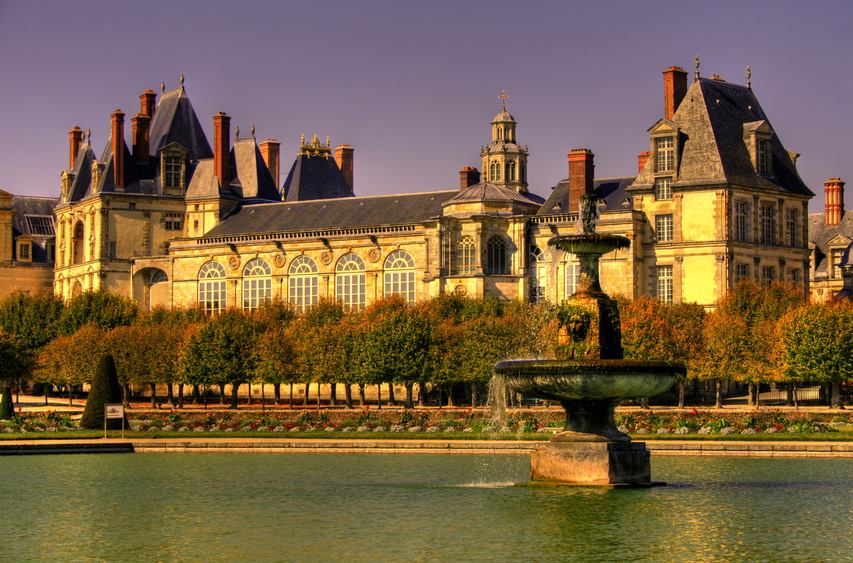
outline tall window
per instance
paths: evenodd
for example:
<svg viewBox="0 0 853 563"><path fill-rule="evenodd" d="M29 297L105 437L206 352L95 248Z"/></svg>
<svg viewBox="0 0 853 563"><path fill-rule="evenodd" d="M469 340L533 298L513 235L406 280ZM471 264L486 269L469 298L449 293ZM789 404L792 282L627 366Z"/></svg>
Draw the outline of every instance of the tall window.
<svg viewBox="0 0 853 563"><path fill-rule="evenodd" d="M243 291L243 310L253 310L257 308L262 304L272 299L272 288L271 269L267 262L260 258L256 258L249 261L244 268Z"/></svg>
<svg viewBox="0 0 853 563"><path fill-rule="evenodd" d="M493 182L500 181L501 177L501 166L499 162L493 161L490 165L489 180Z"/></svg>
<svg viewBox="0 0 853 563"><path fill-rule="evenodd" d="M547 278L548 270L547 257L537 245L530 245L528 263L529 289L529 299L530 303L537 303L545 301L546 297Z"/></svg>
<svg viewBox="0 0 853 563"><path fill-rule="evenodd" d="M776 227L775 210L775 206L771 204L763 204L761 207L761 244L770 245L775 244L775 231Z"/></svg>
<svg viewBox="0 0 853 563"><path fill-rule="evenodd" d="M796 268L790 270L790 281L794 283L799 284L801 280L801 270Z"/></svg>
<svg viewBox="0 0 853 563"><path fill-rule="evenodd" d="M464 235L459 239L457 247L458 272L463 275L475 273L476 269L476 260L475 262L476 246L474 240L470 235Z"/></svg>
<svg viewBox="0 0 853 563"><path fill-rule="evenodd" d="M657 294L660 301L664 303L673 303L673 267L670 265L666 265L662 266L657 266Z"/></svg>
<svg viewBox="0 0 853 563"><path fill-rule="evenodd" d="M656 215L655 219L656 227L656 236L657 242L669 242L673 240L673 214L665 214L663 215Z"/></svg>
<svg viewBox="0 0 853 563"><path fill-rule="evenodd" d="M655 196L656 200L672 200L672 190L671 185L672 181L672 177L661 177L655 179Z"/></svg>
<svg viewBox="0 0 853 563"><path fill-rule="evenodd" d="M796 247L798 244L798 210L794 209L788 209L786 212L786 242L789 247Z"/></svg>
<svg viewBox="0 0 853 563"><path fill-rule="evenodd" d="M496 235L491 237L488 241L487 246L487 274L496 275L504 275L508 274L507 254L506 243L504 237Z"/></svg>
<svg viewBox="0 0 853 563"><path fill-rule="evenodd" d="M756 154L757 172L762 175L769 175L771 171L770 161L771 163L770 140L758 140L756 143Z"/></svg>
<svg viewBox="0 0 853 563"><path fill-rule="evenodd" d="M288 289L288 302L301 312L318 303L318 285L317 266L313 259L304 255L299 255L291 263L289 270Z"/></svg>
<svg viewBox="0 0 853 563"><path fill-rule="evenodd" d="M364 261L354 253L347 253L341 257L337 264L335 280L336 298L346 308L362 309L366 303L366 278Z"/></svg>
<svg viewBox="0 0 853 563"><path fill-rule="evenodd" d="M574 254L568 254L567 257L568 261L566 265L565 274L565 294L567 297L572 295L577 291L581 273L580 266Z"/></svg>
<svg viewBox="0 0 853 563"><path fill-rule="evenodd" d="M830 252L830 278L835 279L841 278L841 270L840 265L843 254L843 249L831 249Z"/></svg>
<svg viewBox="0 0 853 563"><path fill-rule="evenodd" d="M166 187L170 187L177 188L182 187L181 182L181 176L182 160L180 156L164 156L164 174L163 185Z"/></svg>
<svg viewBox="0 0 853 563"><path fill-rule="evenodd" d="M505 176L507 181L512 182L516 180L516 165L515 161L509 161L506 165L506 172Z"/></svg>
<svg viewBox="0 0 853 563"><path fill-rule="evenodd" d="M746 201L736 201L735 204L734 229L735 229L734 236L736 241L746 242L749 240L748 231L750 204Z"/></svg>
<svg viewBox="0 0 853 563"><path fill-rule="evenodd" d="M413 258L408 252L399 249L390 253L386 259L384 265L384 294L386 297L394 294L402 296L408 303L415 303L415 263Z"/></svg>
<svg viewBox="0 0 853 563"><path fill-rule="evenodd" d="M198 291L198 300L199 304L206 313L211 314L218 313L224 310L226 306L226 273L224 267L220 264L213 261L209 261L203 265L199 272Z"/></svg>
<svg viewBox="0 0 853 563"><path fill-rule="evenodd" d="M655 172L670 172L674 171L674 137L664 137L655 139Z"/></svg>
<svg viewBox="0 0 853 563"><path fill-rule="evenodd" d="M776 279L775 267L771 266L764 266L762 269L762 281L768 284Z"/></svg>
<svg viewBox="0 0 853 563"><path fill-rule="evenodd" d="M736 265L735 278L736 281L747 279L750 277L750 269L749 264L740 263Z"/></svg>

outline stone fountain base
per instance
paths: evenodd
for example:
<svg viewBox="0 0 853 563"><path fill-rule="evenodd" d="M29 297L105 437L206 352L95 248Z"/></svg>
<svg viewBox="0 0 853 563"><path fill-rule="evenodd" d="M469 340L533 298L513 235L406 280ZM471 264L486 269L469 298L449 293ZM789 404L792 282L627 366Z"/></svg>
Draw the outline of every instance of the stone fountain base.
<svg viewBox="0 0 853 563"><path fill-rule="evenodd" d="M648 486L659 484L651 482L650 453L642 442L586 441L553 441L538 447L531 455L531 471L533 480L579 485Z"/></svg>

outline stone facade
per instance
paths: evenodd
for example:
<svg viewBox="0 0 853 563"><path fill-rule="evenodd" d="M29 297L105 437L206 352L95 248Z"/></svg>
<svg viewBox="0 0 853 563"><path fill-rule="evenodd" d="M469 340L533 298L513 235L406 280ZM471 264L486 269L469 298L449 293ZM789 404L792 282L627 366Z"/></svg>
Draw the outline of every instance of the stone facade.
<svg viewBox="0 0 853 563"><path fill-rule="evenodd" d="M51 290L53 284L54 246L54 220L52 214L56 199L27 196L15 196L0 189L0 300L17 291L35 293Z"/></svg>

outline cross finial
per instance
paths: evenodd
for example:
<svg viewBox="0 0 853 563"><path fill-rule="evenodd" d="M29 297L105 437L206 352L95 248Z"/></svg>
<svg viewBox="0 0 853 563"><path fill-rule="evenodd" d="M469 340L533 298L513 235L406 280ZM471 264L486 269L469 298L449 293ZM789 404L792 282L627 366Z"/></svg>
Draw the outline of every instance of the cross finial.
<svg viewBox="0 0 853 563"><path fill-rule="evenodd" d="M751 70L750 65L746 65L746 83L747 87L751 89Z"/></svg>
<svg viewBox="0 0 853 563"><path fill-rule="evenodd" d="M300 146L304 146L305 144L305 136L303 131L300 135Z"/></svg>
<svg viewBox="0 0 853 563"><path fill-rule="evenodd" d="M700 59L698 54L696 54L694 60L695 70L694 79L697 80L700 78L700 70L699 72L700 64Z"/></svg>
<svg viewBox="0 0 853 563"><path fill-rule="evenodd" d="M502 104L502 109L506 111L505 103L506 105L506 100L510 98L510 97L505 90L502 90L499 96L498 97Z"/></svg>
<svg viewBox="0 0 853 563"><path fill-rule="evenodd" d="M329 135L328 134L325 138L325 143L327 147L330 147L331 145L331 140Z"/></svg>

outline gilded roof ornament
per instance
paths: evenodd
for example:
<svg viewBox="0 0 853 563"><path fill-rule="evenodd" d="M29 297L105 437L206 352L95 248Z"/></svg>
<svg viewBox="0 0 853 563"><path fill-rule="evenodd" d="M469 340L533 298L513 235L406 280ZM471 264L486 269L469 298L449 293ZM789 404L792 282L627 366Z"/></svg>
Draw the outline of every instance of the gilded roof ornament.
<svg viewBox="0 0 853 563"><path fill-rule="evenodd" d="M752 76L750 65L746 65L746 83L747 87L751 89L751 74Z"/></svg>
<svg viewBox="0 0 853 563"><path fill-rule="evenodd" d="M502 108L503 111L506 111L506 100L510 98L510 97L505 90L501 90L501 92L498 97L499 100L501 100Z"/></svg>
<svg viewBox="0 0 853 563"><path fill-rule="evenodd" d="M330 140L330 136L326 136L326 143L322 144L317 133L314 133L309 144L305 143L304 132L300 137L300 149L298 155L304 155L309 157L316 156L324 157L328 159L331 155Z"/></svg>

